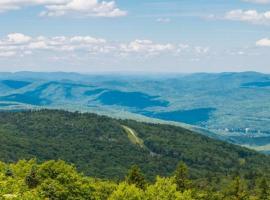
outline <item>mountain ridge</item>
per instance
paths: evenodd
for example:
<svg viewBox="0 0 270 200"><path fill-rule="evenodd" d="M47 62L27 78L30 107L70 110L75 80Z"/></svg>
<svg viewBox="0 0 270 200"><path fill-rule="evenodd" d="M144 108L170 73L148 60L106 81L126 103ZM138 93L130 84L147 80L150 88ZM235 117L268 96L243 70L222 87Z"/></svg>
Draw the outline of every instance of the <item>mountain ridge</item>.
<svg viewBox="0 0 270 200"><path fill-rule="evenodd" d="M60 72L52 73L45 73L17 72L8 76L0 74L0 110L5 111L12 110L39 109L63 109L71 111L89 112L93 112L110 116L122 118L138 119L168 123L183 124L187 127L201 128L202 132L233 143L256 149L263 149L263 153L270 151L269 144L260 145L259 140L270 137L270 126L268 122L270 110L270 104L268 104L269 94L269 86L270 75L254 72L232 73L203 73L161 76L156 75L150 76L144 75L140 76L136 75L131 76L125 75L83 75L76 73L64 73ZM24 87L22 86L23 81L31 82ZM12 83L12 88L8 83Z"/></svg>
<svg viewBox="0 0 270 200"><path fill-rule="evenodd" d="M247 173L253 170L262 170L268 172L267 166L270 166L270 157L245 148L212 139L183 128L170 125L144 123L131 120L123 120L115 119L88 113L69 112L58 110L41 110L39 111L9 112L0 112L0 142L1 140L0 152L2 160L8 162L12 162L22 159L27 159L36 158L40 161L44 161L52 159L62 159L77 166L80 171L90 175L102 178L123 178L130 166L135 164L139 165L146 174L148 178L152 179L157 174L165 176L171 174L179 161L181 160L187 163L191 169L191 176L197 178L202 177L207 174L215 176L215 174L233 174L236 170L243 174ZM144 148L132 142L123 128L123 125L135 131L137 135L143 142ZM241 166L242 160L247 164Z"/></svg>

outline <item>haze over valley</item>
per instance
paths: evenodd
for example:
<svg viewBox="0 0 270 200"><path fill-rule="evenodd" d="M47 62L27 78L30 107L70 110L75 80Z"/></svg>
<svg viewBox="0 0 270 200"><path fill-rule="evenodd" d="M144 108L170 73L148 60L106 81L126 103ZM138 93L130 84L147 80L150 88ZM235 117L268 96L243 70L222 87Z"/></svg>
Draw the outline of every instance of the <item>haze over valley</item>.
<svg viewBox="0 0 270 200"><path fill-rule="evenodd" d="M269 140L270 126L268 122L270 118L269 112L270 108L267 103L270 97L268 92L270 87L270 75L253 72L208 74L207 73L154 76L126 75L93 75L70 73L42 73L20 72L18 73L6 73L0 74L1 82L1 87L0 106L2 110L17 110L51 108L52 109L62 109L71 111L92 112L114 117L127 118L157 122L165 121L182 123L202 128L206 130L213 133L213 135L228 141L245 146L267 152L269 147Z"/></svg>
<svg viewBox="0 0 270 200"><path fill-rule="evenodd" d="M269 66L270 46L270 0L102 0L0 0L0 200L11 200L270 200L270 70Z"/></svg>

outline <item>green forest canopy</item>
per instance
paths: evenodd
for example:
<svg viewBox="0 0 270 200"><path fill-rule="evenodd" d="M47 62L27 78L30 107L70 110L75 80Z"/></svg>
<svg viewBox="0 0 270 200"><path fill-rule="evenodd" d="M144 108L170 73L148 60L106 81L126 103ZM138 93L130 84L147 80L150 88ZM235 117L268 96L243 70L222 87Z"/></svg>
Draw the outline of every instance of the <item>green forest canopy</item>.
<svg viewBox="0 0 270 200"><path fill-rule="evenodd" d="M156 175L167 176L171 174L179 161L183 161L190 167L190 174L192 179L197 179L205 177L215 177L221 175L233 175L236 171L242 175L257 172L269 174L268 166L270 166L270 157L245 148L208 138L180 127L167 125L143 123L131 120L119 120L94 114L84 113L86 114L54 110L42 110L40 111L12 112L0 112L0 154L1 160L8 163L17 161L21 159L29 159L36 158L38 162L57 159L62 159L69 163L75 164L79 171L93 177L119 180L123 179L129 168L133 165L138 165L142 170L148 180L154 180ZM127 133L123 126L128 128L134 133L133 137L139 138L140 144L136 144L130 137L131 132Z"/></svg>
<svg viewBox="0 0 270 200"><path fill-rule="evenodd" d="M194 180L189 179L188 168L183 162L179 164L172 175L168 177L163 177L157 176L154 182L147 182L137 165L132 167L124 179L119 182L98 179L78 173L73 165L69 165L60 160L56 161L49 161L39 164L33 159L28 161L24 160L12 164L0 163L0 199L29 200L72 200L76 199L81 200L265 200L269 199L269 188L267 179L263 175L254 176L253 179L246 179L238 175L230 177L215 177L214 179Z"/></svg>

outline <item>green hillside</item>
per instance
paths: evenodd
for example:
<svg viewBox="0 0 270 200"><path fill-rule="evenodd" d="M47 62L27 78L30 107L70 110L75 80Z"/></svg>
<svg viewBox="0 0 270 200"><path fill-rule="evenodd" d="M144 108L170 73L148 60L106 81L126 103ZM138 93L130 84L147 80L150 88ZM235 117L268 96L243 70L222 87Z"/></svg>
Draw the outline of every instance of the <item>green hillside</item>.
<svg viewBox="0 0 270 200"><path fill-rule="evenodd" d="M190 168L191 178L213 177L220 175L231 175L236 173L245 174L260 172L268 173L267 169L270 164L270 157L241 147L208 138L185 129L175 126L143 123L130 120L119 120L93 114L84 114L53 110L40 110L42 111L12 112L0 112L0 156L2 161L9 162L13 162L22 159L36 158L40 161L44 161L52 159L62 159L77 166L79 171L83 172L88 175L100 178L105 178L122 179L125 175L130 167L135 164L139 166L149 180L153 180L156 175L166 176L172 173L179 161L184 161ZM132 133L128 132L132 129Z"/></svg>
<svg viewBox="0 0 270 200"><path fill-rule="evenodd" d="M270 131L269 116L270 106L269 101L270 75L255 72L225 73L168 74L160 75L130 75L126 74L112 75L104 75L65 73L47 73L20 72L16 73L0 73L0 110L5 111L36 109L61 109L69 111L91 112L104 115L126 119L137 119L142 121L149 120L167 123L187 124L192 128L202 128L204 134L209 134L214 137L266 153L270 152L269 138Z"/></svg>

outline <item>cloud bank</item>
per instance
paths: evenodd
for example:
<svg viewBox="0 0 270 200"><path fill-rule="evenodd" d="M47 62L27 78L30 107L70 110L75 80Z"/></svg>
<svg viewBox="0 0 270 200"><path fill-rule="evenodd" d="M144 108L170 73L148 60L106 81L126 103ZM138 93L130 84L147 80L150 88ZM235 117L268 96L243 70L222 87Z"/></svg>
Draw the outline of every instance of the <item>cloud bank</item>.
<svg viewBox="0 0 270 200"><path fill-rule="evenodd" d="M225 14L225 19L227 20L238 21L247 22L255 24L268 25L270 25L270 11L264 12L259 12L255 10L244 10L238 9L240 10L234 10L230 11Z"/></svg>
<svg viewBox="0 0 270 200"><path fill-rule="evenodd" d="M128 42L123 42L107 41L106 39L89 36L60 36L52 37L40 36L34 37L22 34L23 33L12 33L0 39L0 57L19 56L26 56L31 55L37 53L48 53L52 52L59 53L68 53L81 54L81 53L93 56L94 55L107 55L120 57L127 56L134 56L147 57L156 56L162 54L168 54L176 56L183 53L202 54L206 54L210 51L208 47L196 46L192 46L185 44L159 43L150 40L146 40L136 39L132 41Z"/></svg>

